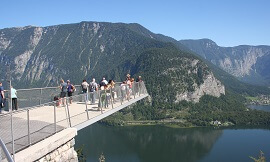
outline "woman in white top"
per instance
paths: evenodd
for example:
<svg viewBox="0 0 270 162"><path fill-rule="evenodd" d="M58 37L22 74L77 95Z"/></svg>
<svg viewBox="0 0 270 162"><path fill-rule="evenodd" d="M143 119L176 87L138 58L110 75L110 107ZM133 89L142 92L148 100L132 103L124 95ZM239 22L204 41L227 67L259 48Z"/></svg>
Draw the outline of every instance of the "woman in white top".
<svg viewBox="0 0 270 162"><path fill-rule="evenodd" d="M12 110L18 110L17 101L17 93L16 89L14 89L11 85L11 91L12 105Z"/></svg>

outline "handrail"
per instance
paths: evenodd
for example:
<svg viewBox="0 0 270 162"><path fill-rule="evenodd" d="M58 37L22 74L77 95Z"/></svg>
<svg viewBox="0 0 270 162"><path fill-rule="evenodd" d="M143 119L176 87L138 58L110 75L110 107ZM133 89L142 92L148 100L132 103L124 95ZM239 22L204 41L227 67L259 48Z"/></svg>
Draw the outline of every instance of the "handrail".
<svg viewBox="0 0 270 162"><path fill-rule="evenodd" d="M26 91L35 90L48 89L59 89L59 86L55 86L57 87L48 87L36 88L22 89L17 89L17 91ZM7 92L10 90L5 90L3 91ZM77 86L81 86L79 85L73 85L76 87Z"/></svg>
<svg viewBox="0 0 270 162"><path fill-rule="evenodd" d="M50 102L44 103L42 104L29 107L26 107L22 109L18 110L13 110L13 114L14 114L27 111L30 110L36 109L44 106L50 104L54 104L58 101L52 101ZM19 89L16 91L32 90L47 89L55 89L59 87L45 87L43 88L39 88L23 89ZM82 96L85 94L77 94L79 95L75 95L72 97ZM123 82L115 82L116 85L121 86L119 85ZM10 114L6 113L8 114L0 114L0 116L7 116ZM81 86L79 85L74 85L75 87L77 86ZM100 91L101 89L99 88L98 90ZM68 99L69 99L69 97L65 97ZM4 90L7 91L8 93L8 90ZM8 99L10 98L5 98ZM135 83L137 83L136 81ZM125 85L127 85L126 83Z"/></svg>
<svg viewBox="0 0 270 162"><path fill-rule="evenodd" d="M111 107L109 108L115 109L114 104L119 104L118 106L130 101L130 99L134 99L139 96L143 94L147 94L147 89L146 91L143 81L142 84L135 81L132 87L130 87L126 84L122 84L120 85L118 81L114 87L110 87L110 89L100 90L93 92L89 92L81 94L75 93L77 94L71 97L65 97L65 99L60 99L56 101L52 101L33 106L31 105L15 111L9 109L10 113L0 114L0 118L3 117L10 116L12 121L13 116L17 121L22 117L14 114L19 114L24 112L28 112L21 115L25 122L25 128L27 125L27 129L28 130L16 137L14 141L5 141L9 144L13 144L17 141L24 138L26 139L24 143L20 143L20 146L16 146L16 149L12 148L11 154L13 153L29 146L65 128L75 126L79 124L76 118L78 118L81 123L93 118L89 116L88 107L88 103L94 101L94 104L98 104L96 108L102 113L97 116L102 116L104 108L108 108L109 104ZM53 116L47 122L46 120L39 126L33 122L29 122L33 120L29 114L32 114L32 110L41 108L47 106L52 106L53 109L49 111L53 112ZM70 107L68 101L81 102L85 105L85 110L78 112L74 114L74 112L70 113ZM38 139L32 140L31 136L33 136L40 131L44 130L48 131L48 134L43 136ZM58 111L56 112L57 108L64 106L65 108L60 110L60 114L63 113L61 118L57 118ZM35 97L40 94L35 94L25 97ZM8 132L5 133L3 137L7 137ZM86 115L85 117L81 118L81 114L82 116ZM89 102L88 96L91 98ZM13 129L11 123L11 131ZM110 97L107 98L108 93ZM6 139L1 137L4 141ZM96 100L99 103L95 103ZM80 93L81 89L78 90ZM19 132L21 130L18 128ZM33 128L29 128L33 126ZM5 119L9 120L8 118Z"/></svg>
<svg viewBox="0 0 270 162"><path fill-rule="evenodd" d="M8 161L9 162L14 162L14 159L13 161L12 157L9 152L1 138L0 139L0 145L4 152ZM0 161L2 160L1 158Z"/></svg>
<svg viewBox="0 0 270 162"><path fill-rule="evenodd" d="M56 87L48 87L36 88L22 89L17 89L17 91L26 91L35 90L48 89L59 89L59 86L54 86ZM120 84L123 82L115 82L115 84ZM73 85L76 87L82 86L80 85ZM5 90L3 91L7 92L10 90Z"/></svg>
<svg viewBox="0 0 270 162"><path fill-rule="evenodd" d="M37 108L44 107L46 105L54 104L58 101L52 101L50 102L49 102L39 105L28 107L22 108L24 109L17 110L13 110L12 114L13 113L14 114L24 112L30 110L39 109ZM11 114L7 113L5 114L0 114L0 116L8 116ZM72 97L84 96L84 94L79 94ZM66 97L66 99L68 99L71 97Z"/></svg>

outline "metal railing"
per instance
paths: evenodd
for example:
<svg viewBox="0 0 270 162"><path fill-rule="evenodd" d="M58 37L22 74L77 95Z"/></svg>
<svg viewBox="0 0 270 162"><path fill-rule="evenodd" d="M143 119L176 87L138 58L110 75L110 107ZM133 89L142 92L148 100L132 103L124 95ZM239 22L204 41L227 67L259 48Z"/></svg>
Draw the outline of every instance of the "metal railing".
<svg viewBox="0 0 270 162"><path fill-rule="evenodd" d="M19 89L17 90L18 106L20 108L27 108L39 105L45 104L49 102L52 102L55 96L59 96L60 92L61 91L59 87L45 87L43 88L39 88L23 89ZM79 85L75 85L76 90L73 94L73 95L77 95L81 93L81 86ZM5 94L7 100L6 103L5 110L8 111L8 107L9 101L8 103L9 96L8 98L9 92L9 90L7 90L6 89Z"/></svg>
<svg viewBox="0 0 270 162"><path fill-rule="evenodd" d="M136 98L147 94L147 91L143 82L134 82L131 87L126 84L122 84L118 83L113 87L102 90L100 89L93 92L82 93L80 86L76 86L77 91L73 93L73 97L66 97L55 101L51 98L46 98L46 100L51 102L42 103L35 102L36 105L30 104L30 107L25 107L18 110L3 114L0 114L0 137L4 140L8 150L13 155L17 152L42 140L68 127L74 127L86 121L94 118L100 115L105 111L115 108ZM51 95L53 97L60 93L59 88L55 87L51 87L49 88L20 90L17 91L19 105L25 100L29 102L38 100L43 97L44 92ZM19 99L20 96L24 96L24 100ZM37 90L41 93L36 93ZM13 123L10 122L12 119Z"/></svg>
<svg viewBox="0 0 270 162"><path fill-rule="evenodd" d="M11 155L10 154L8 150L5 145L5 144L0 137L0 162L4 161L13 162L14 162Z"/></svg>

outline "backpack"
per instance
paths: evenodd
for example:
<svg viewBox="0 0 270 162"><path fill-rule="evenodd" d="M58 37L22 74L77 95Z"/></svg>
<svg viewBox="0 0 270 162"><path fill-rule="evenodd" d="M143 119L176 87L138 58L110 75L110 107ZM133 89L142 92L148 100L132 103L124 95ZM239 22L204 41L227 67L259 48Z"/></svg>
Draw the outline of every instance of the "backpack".
<svg viewBox="0 0 270 162"><path fill-rule="evenodd" d="M126 90L126 85L122 84L121 86L121 90L124 91Z"/></svg>
<svg viewBox="0 0 270 162"><path fill-rule="evenodd" d="M94 92L96 89L96 84L95 83L91 83L90 86L90 92Z"/></svg>
<svg viewBox="0 0 270 162"><path fill-rule="evenodd" d="M100 86L105 86L106 85L105 82L102 81L100 84Z"/></svg>

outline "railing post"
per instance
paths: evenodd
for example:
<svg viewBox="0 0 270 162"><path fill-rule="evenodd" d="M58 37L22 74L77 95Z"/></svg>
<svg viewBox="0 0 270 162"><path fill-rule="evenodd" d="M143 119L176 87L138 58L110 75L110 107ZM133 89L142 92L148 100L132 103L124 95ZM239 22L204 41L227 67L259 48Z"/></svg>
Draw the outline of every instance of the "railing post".
<svg viewBox="0 0 270 162"><path fill-rule="evenodd" d="M39 105L41 105L42 92L42 88L41 87L40 92Z"/></svg>
<svg viewBox="0 0 270 162"><path fill-rule="evenodd" d="M130 89L129 85L126 85L127 97L128 103L130 99Z"/></svg>
<svg viewBox="0 0 270 162"><path fill-rule="evenodd" d="M134 95L134 100L136 98L136 94L135 87L136 83L133 83L132 88L133 89L132 92Z"/></svg>
<svg viewBox="0 0 270 162"><path fill-rule="evenodd" d="M87 101L85 101L86 110L87 114L87 118L89 121L89 117L88 110ZM90 93L91 93L91 92L90 91ZM90 96L91 98L91 95Z"/></svg>
<svg viewBox="0 0 270 162"><path fill-rule="evenodd" d="M110 97L112 108L113 110L113 99L112 90L112 86L110 89Z"/></svg>
<svg viewBox="0 0 270 162"><path fill-rule="evenodd" d="M119 86L120 92L119 94L121 95L119 95L121 104L122 105L123 96L122 91L122 86L121 85Z"/></svg>
<svg viewBox="0 0 270 162"><path fill-rule="evenodd" d="M140 97L141 91L140 82L138 82L138 87L139 95Z"/></svg>
<svg viewBox="0 0 270 162"><path fill-rule="evenodd" d="M103 107L101 97L102 90L100 90L99 93L99 106L101 110L101 113L103 113L103 112L102 105Z"/></svg>
<svg viewBox="0 0 270 162"><path fill-rule="evenodd" d="M54 102L54 133L58 132L57 131L56 124L56 102L58 101Z"/></svg>
<svg viewBox="0 0 270 162"><path fill-rule="evenodd" d="M29 112L30 114L29 109L27 109L27 125L28 129L27 127L28 131L28 143L29 147L31 144L30 131L30 116Z"/></svg>
<svg viewBox="0 0 270 162"><path fill-rule="evenodd" d="M10 113L11 117L11 131L12 143L12 147L13 159L15 162L15 153L14 142L14 138L13 125L13 112L11 109Z"/></svg>
<svg viewBox="0 0 270 162"><path fill-rule="evenodd" d="M71 127L72 127L70 115L69 109L68 102L66 97L62 98L65 99L66 99L66 106L68 115L69 125Z"/></svg>
<svg viewBox="0 0 270 162"><path fill-rule="evenodd" d="M6 161L7 158L7 161L9 162L14 162L14 161L11 156L9 151L8 150L6 146L0 137L0 146L2 149L4 153L6 158L5 161ZM0 153L0 161L2 161L1 152Z"/></svg>

